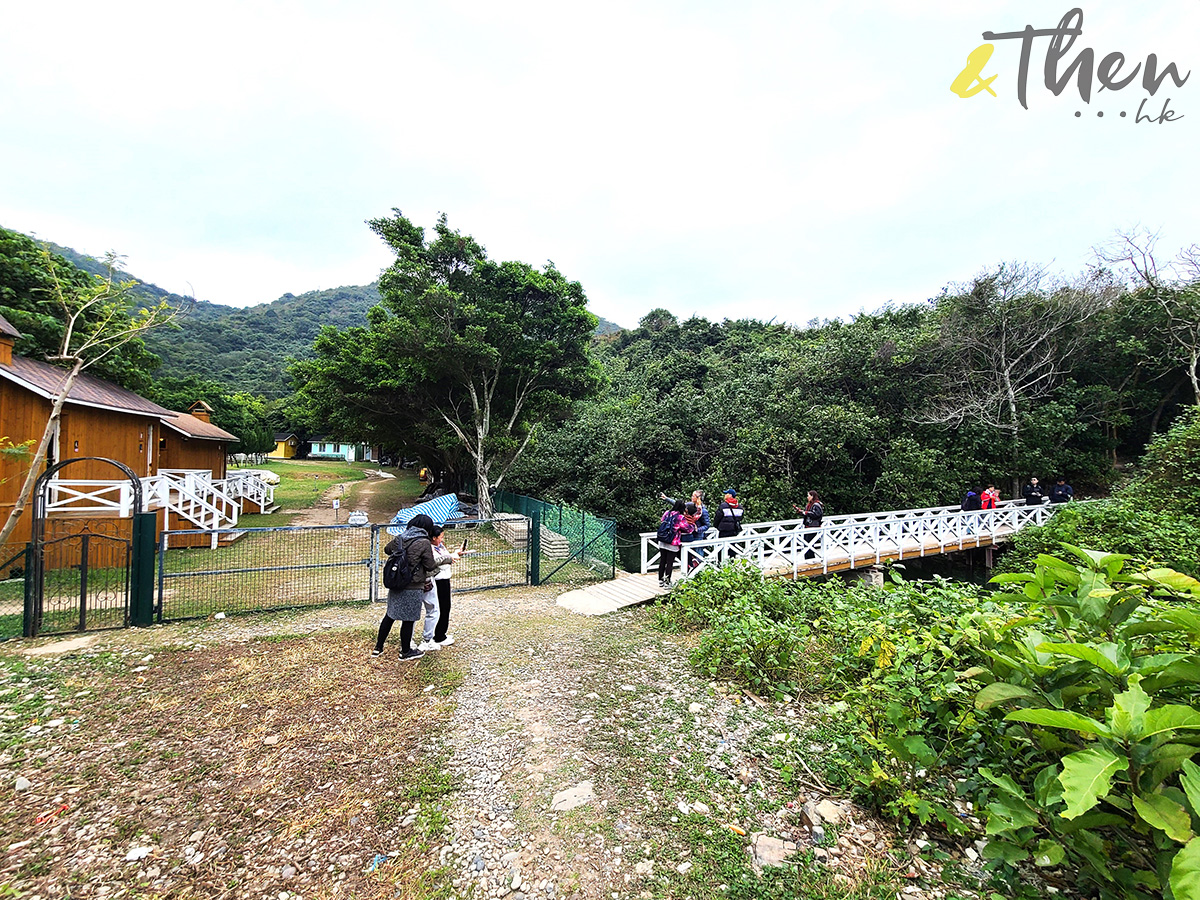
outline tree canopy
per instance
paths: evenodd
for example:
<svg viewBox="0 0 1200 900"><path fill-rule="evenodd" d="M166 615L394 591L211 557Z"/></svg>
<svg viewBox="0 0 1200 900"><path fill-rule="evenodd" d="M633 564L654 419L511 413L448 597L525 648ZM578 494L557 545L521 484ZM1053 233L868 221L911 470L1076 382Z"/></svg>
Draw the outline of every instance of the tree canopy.
<svg viewBox="0 0 1200 900"><path fill-rule="evenodd" d="M58 288L67 296L84 294L108 276L88 273L26 235L0 228L0 314L24 335L15 342L14 353L33 359L44 360L61 353L66 320L55 298ZM150 385L151 374L159 365L159 357L148 351L143 335L131 338L94 364L93 373L130 390L143 391ZM115 315L116 319L128 323L135 314L135 306L131 302L126 308L114 311L100 303L83 311L77 324L80 335L94 328L105 315ZM129 283L118 274L115 279L124 285Z"/></svg>
<svg viewBox="0 0 1200 900"><path fill-rule="evenodd" d="M315 345L316 359L292 368L301 400L312 419L352 439L375 441L420 453L453 479L466 475L464 463L469 463L485 513L490 506L489 490L501 485L510 466L520 457L538 426L566 415L573 401L590 393L596 382L596 369L586 350L597 320L586 310L586 297L580 283L569 281L550 263L540 270L522 262L492 262L479 242L450 228L442 215L428 241L424 230L396 211L392 217L373 220L370 225L397 256L379 280L381 303L369 312L367 328L324 328Z"/></svg>

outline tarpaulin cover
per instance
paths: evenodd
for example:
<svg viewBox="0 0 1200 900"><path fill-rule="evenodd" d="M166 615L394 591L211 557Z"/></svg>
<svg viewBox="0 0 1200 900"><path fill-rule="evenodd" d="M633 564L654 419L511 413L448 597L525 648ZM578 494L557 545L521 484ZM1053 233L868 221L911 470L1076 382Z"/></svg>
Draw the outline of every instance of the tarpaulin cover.
<svg viewBox="0 0 1200 900"><path fill-rule="evenodd" d="M407 525L412 518L420 514L428 515L435 524L443 525L449 520L460 518L460 505L456 494L447 494L428 501L418 503L411 507L399 510L390 523L394 525ZM398 534L401 529L388 528L389 533Z"/></svg>

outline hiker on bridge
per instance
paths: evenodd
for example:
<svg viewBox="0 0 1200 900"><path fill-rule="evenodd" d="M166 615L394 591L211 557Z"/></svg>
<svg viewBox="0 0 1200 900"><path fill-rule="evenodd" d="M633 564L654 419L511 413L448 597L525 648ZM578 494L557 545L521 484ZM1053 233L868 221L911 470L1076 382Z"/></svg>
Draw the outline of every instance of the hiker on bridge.
<svg viewBox="0 0 1200 900"><path fill-rule="evenodd" d="M960 506L961 511L969 514L963 517L967 534L973 534L977 527L979 517L978 513L982 508L981 490L977 487L970 488Z"/></svg>
<svg viewBox="0 0 1200 900"><path fill-rule="evenodd" d="M1071 501L1073 498L1073 488L1067 483L1065 478L1059 477L1056 483L1051 487L1050 494L1050 503L1062 503Z"/></svg>
<svg viewBox="0 0 1200 900"><path fill-rule="evenodd" d="M1038 477L1033 476L1025 486L1022 491L1022 495L1025 501L1026 506L1035 506L1040 505L1045 501L1046 497L1045 491L1039 483Z"/></svg>
<svg viewBox="0 0 1200 900"><path fill-rule="evenodd" d="M671 509L664 512L658 528L657 537L659 549L658 579L660 587L669 588L676 559L680 555L683 536L694 531L695 526L687 520L685 503L681 500L675 500Z"/></svg>
<svg viewBox="0 0 1200 900"><path fill-rule="evenodd" d="M812 530L805 534L805 541L815 541L817 530L821 527L824 509L817 490L809 490L807 496L807 502L804 508L793 505L793 509L802 515L805 528ZM804 553L805 558L815 558L816 554L814 548L810 546Z"/></svg>
<svg viewBox="0 0 1200 900"><path fill-rule="evenodd" d="M744 509L739 504L737 490L728 487L723 493L723 498L713 522L718 531L718 536L722 538L734 537L740 533L742 529Z"/></svg>

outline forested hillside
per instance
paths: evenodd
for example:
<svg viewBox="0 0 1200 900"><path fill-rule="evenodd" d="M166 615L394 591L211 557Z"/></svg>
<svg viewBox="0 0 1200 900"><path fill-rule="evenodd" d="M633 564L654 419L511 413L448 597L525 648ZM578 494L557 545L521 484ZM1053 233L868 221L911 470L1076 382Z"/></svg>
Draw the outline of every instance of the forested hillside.
<svg viewBox="0 0 1200 900"><path fill-rule="evenodd" d="M366 311L380 301L375 283L294 294L289 293L269 303L239 308L206 301L195 302L177 332L154 334L147 339L147 347L162 359L158 377L183 378L198 375L236 390L274 399L292 393L286 374L288 360L311 359L313 343L322 326L329 325L341 329L366 325ZM66 247L50 244L52 250L92 274L105 274L101 262ZM140 283L136 291L154 302L164 298L174 303L185 300L152 284ZM611 334L621 330L616 324L600 318L596 333ZM121 278L138 280L136 275L121 272Z"/></svg>

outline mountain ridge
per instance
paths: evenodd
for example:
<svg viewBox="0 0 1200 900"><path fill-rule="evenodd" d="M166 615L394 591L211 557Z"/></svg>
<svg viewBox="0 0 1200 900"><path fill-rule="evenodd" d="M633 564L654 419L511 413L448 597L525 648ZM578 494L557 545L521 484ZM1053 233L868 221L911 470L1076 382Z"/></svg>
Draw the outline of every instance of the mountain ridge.
<svg viewBox="0 0 1200 900"><path fill-rule="evenodd" d="M279 397L292 393L285 371L288 359L311 359L313 342L324 324L344 328L367 325L367 311L381 301L376 282L310 291L299 294L285 293L277 299L246 307L235 307L210 301L197 301L168 291L120 269L113 270L117 279L137 281L134 294L149 305L165 300L173 305L184 303L191 307L174 332L149 332L145 345L163 361L154 378L200 376L236 389L268 397ZM103 262L67 247L46 241L50 249L84 271L103 276L108 272ZM606 335L624 330L619 325L599 317L595 334Z"/></svg>

